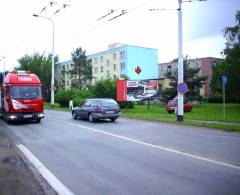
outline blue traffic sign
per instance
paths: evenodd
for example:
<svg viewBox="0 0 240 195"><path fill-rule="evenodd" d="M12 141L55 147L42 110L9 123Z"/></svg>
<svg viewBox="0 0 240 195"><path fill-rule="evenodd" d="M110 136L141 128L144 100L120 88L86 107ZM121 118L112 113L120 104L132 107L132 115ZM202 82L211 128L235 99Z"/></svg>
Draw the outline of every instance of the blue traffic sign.
<svg viewBox="0 0 240 195"><path fill-rule="evenodd" d="M228 80L226 75L223 75L222 78L222 82L223 84L227 84Z"/></svg>
<svg viewBox="0 0 240 195"><path fill-rule="evenodd" d="M182 82L178 84L177 88L179 93L184 94L188 92L188 88L186 83L184 82Z"/></svg>

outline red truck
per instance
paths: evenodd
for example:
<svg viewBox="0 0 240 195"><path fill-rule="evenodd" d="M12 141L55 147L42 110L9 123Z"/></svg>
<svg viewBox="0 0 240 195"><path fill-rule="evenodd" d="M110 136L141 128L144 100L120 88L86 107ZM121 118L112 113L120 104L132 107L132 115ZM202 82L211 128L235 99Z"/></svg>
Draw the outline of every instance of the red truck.
<svg viewBox="0 0 240 195"><path fill-rule="evenodd" d="M41 93L41 84L40 80L37 75L26 71L15 71L13 72L9 72L5 77L0 80L0 115L4 118L7 123L15 121L28 120L37 121L35 122L40 122L43 117L44 119L43 106L43 99Z"/></svg>

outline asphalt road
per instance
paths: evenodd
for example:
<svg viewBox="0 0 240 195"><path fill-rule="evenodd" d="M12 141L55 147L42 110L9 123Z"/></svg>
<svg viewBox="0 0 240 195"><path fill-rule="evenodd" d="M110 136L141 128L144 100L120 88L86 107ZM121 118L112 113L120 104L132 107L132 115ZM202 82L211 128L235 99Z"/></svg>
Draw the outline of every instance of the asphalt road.
<svg viewBox="0 0 240 195"><path fill-rule="evenodd" d="M155 122L151 122L121 118L115 122L100 122L92 123L82 120L73 120L69 112L63 112L51 111L45 110L46 115L40 124L29 123L13 125L6 125L19 138L18 142L23 144L70 190L75 194L86 195L106 195L110 194L119 195L149 195L154 194L175 195L217 195L240 195L240 133L231 133L205 128L185 126Z"/></svg>

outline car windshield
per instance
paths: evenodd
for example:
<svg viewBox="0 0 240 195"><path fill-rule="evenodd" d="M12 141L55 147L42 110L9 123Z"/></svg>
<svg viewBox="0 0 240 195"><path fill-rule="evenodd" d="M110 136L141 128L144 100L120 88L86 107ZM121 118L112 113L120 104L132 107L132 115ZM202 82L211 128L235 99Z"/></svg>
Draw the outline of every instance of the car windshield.
<svg viewBox="0 0 240 195"><path fill-rule="evenodd" d="M101 106L106 107L114 106L118 106L117 102L113 100L109 99L110 100L101 100Z"/></svg>
<svg viewBox="0 0 240 195"><path fill-rule="evenodd" d="M40 86L12 86L10 89L10 97L14 99L36 99L41 98L41 90Z"/></svg>

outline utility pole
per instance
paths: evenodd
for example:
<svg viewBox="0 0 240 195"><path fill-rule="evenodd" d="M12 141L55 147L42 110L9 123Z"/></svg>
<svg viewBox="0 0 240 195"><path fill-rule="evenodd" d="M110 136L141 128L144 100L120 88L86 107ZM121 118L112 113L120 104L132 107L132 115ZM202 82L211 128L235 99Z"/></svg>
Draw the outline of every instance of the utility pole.
<svg viewBox="0 0 240 195"><path fill-rule="evenodd" d="M178 10L178 84L183 82L184 80L183 63L183 46L182 29L182 0L178 0L179 5ZM184 114L183 105L184 99L183 94L178 91L178 98L177 115L177 121L182 122L183 122L184 118Z"/></svg>

